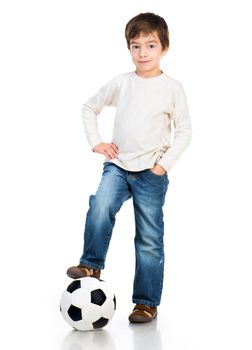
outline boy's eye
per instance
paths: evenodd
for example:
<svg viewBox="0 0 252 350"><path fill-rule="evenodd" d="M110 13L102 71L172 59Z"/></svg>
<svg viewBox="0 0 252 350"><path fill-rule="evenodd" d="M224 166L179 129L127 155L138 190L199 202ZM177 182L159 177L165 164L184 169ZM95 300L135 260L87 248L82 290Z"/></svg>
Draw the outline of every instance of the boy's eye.
<svg viewBox="0 0 252 350"><path fill-rule="evenodd" d="M137 50L141 47L138 45L133 45L135 44L131 45L131 49L136 50ZM156 45L154 44L150 44L149 43L148 48L152 49L156 47Z"/></svg>

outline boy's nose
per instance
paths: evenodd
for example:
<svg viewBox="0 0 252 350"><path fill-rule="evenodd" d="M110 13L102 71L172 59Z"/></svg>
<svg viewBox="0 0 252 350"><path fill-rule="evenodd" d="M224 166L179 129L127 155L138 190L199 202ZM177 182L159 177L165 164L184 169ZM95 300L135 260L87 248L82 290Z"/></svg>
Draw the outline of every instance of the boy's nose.
<svg viewBox="0 0 252 350"><path fill-rule="evenodd" d="M141 49L140 52L140 57L146 57L146 53L145 49Z"/></svg>

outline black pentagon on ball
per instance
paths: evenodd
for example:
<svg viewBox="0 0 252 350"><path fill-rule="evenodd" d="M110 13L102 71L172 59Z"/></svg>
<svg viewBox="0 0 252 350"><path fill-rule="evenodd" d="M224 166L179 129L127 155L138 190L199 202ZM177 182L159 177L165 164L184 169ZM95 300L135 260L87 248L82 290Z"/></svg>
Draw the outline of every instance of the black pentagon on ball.
<svg viewBox="0 0 252 350"><path fill-rule="evenodd" d="M114 310L116 310L116 299L115 294L113 299L114 305Z"/></svg>
<svg viewBox="0 0 252 350"><path fill-rule="evenodd" d="M68 310L68 314L70 318L74 321L79 321L83 318L82 317L81 309L73 305L71 305Z"/></svg>
<svg viewBox="0 0 252 350"><path fill-rule="evenodd" d="M104 292L100 289L96 289L91 292L91 303L101 306L106 300L106 296Z"/></svg>
<svg viewBox="0 0 252 350"><path fill-rule="evenodd" d="M101 317L101 318L93 323L93 327L94 329L98 329L103 327L107 324L109 320L105 318Z"/></svg>
<svg viewBox="0 0 252 350"><path fill-rule="evenodd" d="M81 282L80 280L76 280L74 281L68 286L67 291L70 293L72 293L76 290L80 288L81 288Z"/></svg>

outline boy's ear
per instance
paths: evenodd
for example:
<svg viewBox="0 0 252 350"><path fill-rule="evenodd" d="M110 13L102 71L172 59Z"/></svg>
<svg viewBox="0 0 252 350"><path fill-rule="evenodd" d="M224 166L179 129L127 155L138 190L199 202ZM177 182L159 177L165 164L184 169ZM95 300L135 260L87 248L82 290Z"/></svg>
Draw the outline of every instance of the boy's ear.
<svg viewBox="0 0 252 350"><path fill-rule="evenodd" d="M163 56L167 53L168 49L169 48L167 48L163 50L162 55Z"/></svg>

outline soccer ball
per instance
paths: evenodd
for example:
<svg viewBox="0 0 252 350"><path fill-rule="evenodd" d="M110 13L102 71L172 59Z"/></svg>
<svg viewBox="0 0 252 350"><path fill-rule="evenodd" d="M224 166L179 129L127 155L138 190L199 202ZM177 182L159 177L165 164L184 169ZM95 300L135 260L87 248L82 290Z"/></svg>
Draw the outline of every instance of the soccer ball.
<svg viewBox="0 0 252 350"><path fill-rule="evenodd" d="M75 280L69 285L62 295L60 303L60 310L63 317L67 323L75 329L84 331L87 330L95 330L104 327L112 318L116 308L116 299L114 294L107 285L105 281L92 277L84 277Z"/></svg>

